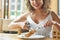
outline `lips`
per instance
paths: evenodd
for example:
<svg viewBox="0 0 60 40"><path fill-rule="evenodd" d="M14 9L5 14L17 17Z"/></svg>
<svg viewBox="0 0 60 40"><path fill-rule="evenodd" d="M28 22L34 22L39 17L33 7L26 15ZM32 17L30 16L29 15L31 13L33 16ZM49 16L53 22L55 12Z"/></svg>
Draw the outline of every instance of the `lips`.
<svg viewBox="0 0 60 40"><path fill-rule="evenodd" d="M36 6L40 6L37 4L33 5Z"/></svg>

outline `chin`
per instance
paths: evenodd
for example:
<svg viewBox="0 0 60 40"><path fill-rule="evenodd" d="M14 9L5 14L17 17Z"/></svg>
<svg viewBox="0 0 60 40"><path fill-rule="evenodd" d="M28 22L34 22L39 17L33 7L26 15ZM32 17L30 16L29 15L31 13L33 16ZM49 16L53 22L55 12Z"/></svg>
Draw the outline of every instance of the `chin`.
<svg viewBox="0 0 60 40"><path fill-rule="evenodd" d="M36 7L33 8L35 9L40 9L40 6Z"/></svg>
<svg viewBox="0 0 60 40"><path fill-rule="evenodd" d="M41 9L36 7L35 7L34 9Z"/></svg>

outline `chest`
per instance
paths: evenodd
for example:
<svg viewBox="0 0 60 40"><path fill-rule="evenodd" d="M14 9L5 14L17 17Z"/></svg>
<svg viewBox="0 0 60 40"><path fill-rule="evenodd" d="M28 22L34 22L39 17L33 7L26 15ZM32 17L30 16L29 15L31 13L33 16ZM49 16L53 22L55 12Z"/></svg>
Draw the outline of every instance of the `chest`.
<svg viewBox="0 0 60 40"><path fill-rule="evenodd" d="M48 15L43 15L39 16L40 15L36 16L32 16L31 19L37 24L48 17Z"/></svg>

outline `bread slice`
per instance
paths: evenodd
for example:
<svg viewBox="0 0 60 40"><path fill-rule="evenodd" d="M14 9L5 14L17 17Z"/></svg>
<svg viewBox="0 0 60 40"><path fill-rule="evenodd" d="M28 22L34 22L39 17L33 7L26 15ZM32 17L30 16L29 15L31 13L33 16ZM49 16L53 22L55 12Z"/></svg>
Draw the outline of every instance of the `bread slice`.
<svg viewBox="0 0 60 40"><path fill-rule="evenodd" d="M25 37L29 37L35 33L37 31L33 30L30 30L25 36Z"/></svg>

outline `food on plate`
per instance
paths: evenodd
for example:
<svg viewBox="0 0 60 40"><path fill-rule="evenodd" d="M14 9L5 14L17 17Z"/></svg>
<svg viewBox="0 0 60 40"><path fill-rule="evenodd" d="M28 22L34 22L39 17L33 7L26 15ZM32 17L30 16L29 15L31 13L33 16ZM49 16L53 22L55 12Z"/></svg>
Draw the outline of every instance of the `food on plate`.
<svg viewBox="0 0 60 40"><path fill-rule="evenodd" d="M25 33L25 37L30 37L32 35L37 31L33 30L30 30L26 35Z"/></svg>

